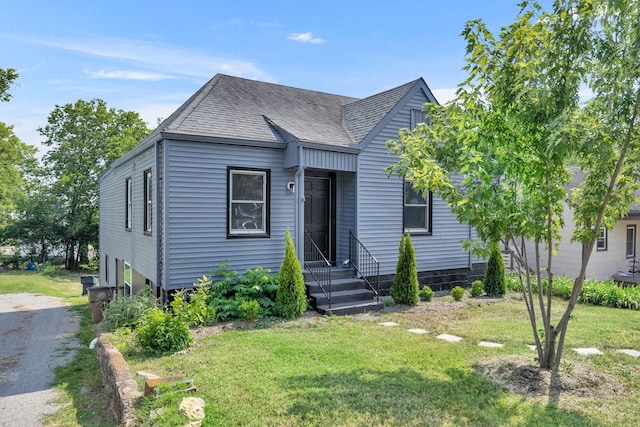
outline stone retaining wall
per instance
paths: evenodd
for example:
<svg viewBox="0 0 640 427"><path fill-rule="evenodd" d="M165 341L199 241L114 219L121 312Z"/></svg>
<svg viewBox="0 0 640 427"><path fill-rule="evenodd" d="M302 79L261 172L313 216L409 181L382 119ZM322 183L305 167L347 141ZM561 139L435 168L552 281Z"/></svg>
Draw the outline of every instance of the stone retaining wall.
<svg viewBox="0 0 640 427"><path fill-rule="evenodd" d="M131 410L136 402L142 395L135 380L131 378L129 366L119 351L113 347L105 335L100 335L96 344L96 350L98 363L102 373L102 381L110 400L110 406L120 426L133 426Z"/></svg>

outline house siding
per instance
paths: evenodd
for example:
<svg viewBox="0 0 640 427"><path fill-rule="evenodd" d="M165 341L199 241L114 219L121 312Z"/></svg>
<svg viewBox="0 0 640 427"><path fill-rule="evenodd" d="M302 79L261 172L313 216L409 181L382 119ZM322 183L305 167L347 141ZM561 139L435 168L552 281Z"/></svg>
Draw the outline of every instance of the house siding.
<svg viewBox="0 0 640 427"><path fill-rule="evenodd" d="M287 182L293 181L294 170L284 170L283 150L244 146L240 155L237 147L229 145L170 140L165 142L165 172L171 179L166 184L165 197L166 229L164 246L166 250L166 279L163 287L169 290L191 286L199 276L217 268L223 261L230 260L230 269L240 272L260 266L277 272L282 261L284 250L284 233L287 226L294 234L294 194L287 189ZM270 238L227 238L227 167L239 167L270 170Z"/></svg>
<svg viewBox="0 0 640 427"><path fill-rule="evenodd" d="M358 214L357 234L360 240L379 261L381 274L393 274L396 268L398 247L403 230L403 179L395 175L388 177L384 169L397 161L388 151L386 144L387 140L398 139L399 129L410 127L411 109L420 109L427 100L423 93L419 92L391 119L362 152L359 157L358 178ZM468 226L460 224L452 215L445 202L434 196L432 212L432 235L412 235L418 271L427 271L470 267L469 253L461 250L461 242L470 236Z"/></svg>
<svg viewBox="0 0 640 427"><path fill-rule="evenodd" d="M585 275L586 279L607 280L619 271L628 272L630 259L626 258L626 231L628 225L636 225L636 233L640 230L640 220L622 220L617 222L612 230L608 230L607 250L598 250L594 247ZM565 209L564 217L565 227L562 232L562 238L557 253L553 259L553 271L556 276L565 276L574 280L580 272L582 252L582 244L577 242L571 242L571 237L575 228L575 225L569 210ZM529 242L527 248L530 257L535 260L535 249L533 244ZM636 260L638 253L638 235L636 234Z"/></svg>
<svg viewBox="0 0 640 427"><path fill-rule="evenodd" d="M100 181L100 226L99 230L100 248L100 281L102 285L116 286L117 279L122 286L122 274L116 271L116 261L124 261L130 264L134 272L134 291L142 289L146 279L157 283L156 257L157 253L157 209L152 209L152 230L151 235L145 234L143 229L144 219L144 171L150 170L155 177L155 149L151 147L137 156L121 164L107 173ZM132 225L131 230L125 230L125 181L128 177L132 180ZM156 190L152 187L152 205L156 207ZM105 256L109 256L109 266L105 265Z"/></svg>
<svg viewBox="0 0 640 427"><path fill-rule="evenodd" d="M337 186L336 209L337 213L336 224L337 231L336 254L336 262L339 264L349 258L349 232L353 230L354 234L356 230L355 214L356 216L356 174L340 172L336 174Z"/></svg>

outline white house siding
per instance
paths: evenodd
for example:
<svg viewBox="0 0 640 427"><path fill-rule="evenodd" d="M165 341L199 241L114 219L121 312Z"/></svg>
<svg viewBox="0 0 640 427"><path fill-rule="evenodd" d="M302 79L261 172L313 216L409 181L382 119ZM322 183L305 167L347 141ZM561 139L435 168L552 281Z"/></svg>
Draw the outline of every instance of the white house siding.
<svg viewBox="0 0 640 427"><path fill-rule="evenodd" d="M630 259L626 257L626 231L628 225L636 225L637 234L640 229L640 220L622 220L617 222L612 230L608 230L607 250L598 250L594 247L585 275L586 279L605 280L610 279L619 271L628 271ZM557 253L553 258L552 270L556 276L565 276L574 280L580 272L582 257L582 244L577 242L571 242L571 236L575 228L571 212L565 209L564 216L565 226ZM530 241L527 245L527 250L533 268L535 259L534 246ZM546 263L546 251L541 244L541 262ZM636 234L636 256L638 253L638 238Z"/></svg>
<svg viewBox="0 0 640 427"><path fill-rule="evenodd" d="M294 171L283 169L284 150L253 147L239 147L231 145L165 140L165 173L171 178L166 183L165 200L166 232L163 236L166 253L164 287L168 290L191 286L196 279L226 260L231 262L230 269L243 273L246 269L258 266L277 272L282 261L284 252L284 234L287 227L294 233L294 194L287 189L287 182L293 181ZM227 167L240 167L270 170L270 238L227 238Z"/></svg>
<svg viewBox="0 0 640 427"><path fill-rule="evenodd" d="M123 163L114 168L101 178L100 185L100 226L99 230L100 264L100 283L104 285L116 286L116 277L120 275L118 285L122 285L121 273L116 274L116 260L127 262L133 267L135 280L134 287L137 290L141 289L146 279L157 283L156 257L157 251L156 237L157 231L156 209L152 209L152 235L146 235L143 230L144 224L144 171L151 169L153 178L155 175L155 148L151 147L134 158ZM132 181L132 227L130 231L125 229L125 181L129 176ZM156 203L155 186L155 177L152 189L152 200L154 208ZM109 262L107 267L105 260L108 255Z"/></svg>
<svg viewBox="0 0 640 427"><path fill-rule="evenodd" d="M386 141L398 138L399 129L410 127L411 109L421 109L427 98L420 92L393 118L359 155L357 233L363 243L380 262L380 274L394 274L397 261L398 246L403 230L403 180L395 174L388 178L384 170L388 165L395 163L396 159L387 152ZM469 253L461 250L461 242L469 237L469 227L461 224L453 217L445 202L434 196L432 214L432 235L411 235L415 251L418 271L429 271L462 268L469 267Z"/></svg>

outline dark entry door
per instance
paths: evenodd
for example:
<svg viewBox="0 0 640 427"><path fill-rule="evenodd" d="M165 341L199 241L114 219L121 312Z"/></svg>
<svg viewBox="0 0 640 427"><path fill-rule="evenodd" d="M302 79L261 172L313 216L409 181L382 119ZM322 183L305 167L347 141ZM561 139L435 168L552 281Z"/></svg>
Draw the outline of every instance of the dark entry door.
<svg viewBox="0 0 640 427"><path fill-rule="evenodd" d="M305 231L309 233L316 244L325 257L330 261L332 261L331 216L331 179L322 177L305 177L305 201L304 205L305 227Z"/></svg>

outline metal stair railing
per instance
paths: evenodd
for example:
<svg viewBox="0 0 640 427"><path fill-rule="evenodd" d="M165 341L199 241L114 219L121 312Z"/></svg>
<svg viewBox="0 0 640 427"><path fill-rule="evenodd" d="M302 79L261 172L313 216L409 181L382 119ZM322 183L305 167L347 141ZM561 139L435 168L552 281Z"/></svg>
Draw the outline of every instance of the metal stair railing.
<svg viewBox="0 0 640 427"><path fill-rule="evenodd" d="M331 264L327 259L314 241L309 233L305 231L304 260L304 268L313 278L327 298L329 309L331 308Z"/></svg>
<svg viewBox="0 0 640 427"><path fill-rule="evenodd" d="M355 269L358 274L366 283L369 288L373 291L376 296L376 302L379 302L379 262L366 248L354 234L351 230L349 233L349 263Z"/></svg>

